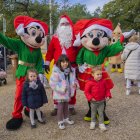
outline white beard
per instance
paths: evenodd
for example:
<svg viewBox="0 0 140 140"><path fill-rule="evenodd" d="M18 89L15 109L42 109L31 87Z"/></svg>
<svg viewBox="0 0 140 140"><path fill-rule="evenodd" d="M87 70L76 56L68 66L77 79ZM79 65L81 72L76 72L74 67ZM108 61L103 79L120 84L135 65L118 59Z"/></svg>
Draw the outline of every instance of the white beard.
<svg viewBox="0 0 140 140"><path fill-rule="evenodd" d="M61 46L66 48L67 50L70 46L71 48L72 42L72 36L73 36L72 32L72 28L69 26L59 26L57 29L56 33L60 42L60 44Z"/></svg>

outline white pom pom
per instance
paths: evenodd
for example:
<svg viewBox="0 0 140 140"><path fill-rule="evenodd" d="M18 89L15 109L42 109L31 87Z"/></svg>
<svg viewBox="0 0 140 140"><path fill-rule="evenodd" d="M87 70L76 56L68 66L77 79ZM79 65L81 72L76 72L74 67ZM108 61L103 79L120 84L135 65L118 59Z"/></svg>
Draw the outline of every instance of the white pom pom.
<svg viewBox="0 0 140 140"><path fill-rule="evenodd" d="M23 24L21 24L16 28L16 32L19 36L23 36L24 34L24 29Z"/></svg>
<svg viewBox="0 0 140 140"><path fill-rule="evenodd" d="M24 34L24 28L22 28L18 30L17 33L19 36L23 36Z"/></svg>
<svg viewBox="0 0 140 140"><path fill-rule="evenodd" d="M81 44L80 33L76 36L76 39L73 44L73 46L80 46Z"/></svg>

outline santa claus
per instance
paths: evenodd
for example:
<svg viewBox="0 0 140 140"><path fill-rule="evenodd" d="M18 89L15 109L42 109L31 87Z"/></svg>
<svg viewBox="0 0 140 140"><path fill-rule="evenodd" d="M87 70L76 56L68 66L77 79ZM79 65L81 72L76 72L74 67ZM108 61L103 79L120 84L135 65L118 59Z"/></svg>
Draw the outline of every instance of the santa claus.
<svg viewBox="0 0 140 140"><path fill-rule="evenodd" d="M61 54L66 54L68 57L71 63L72 67L76 68L76 65L77 67L75 60L76 62L76 57L79 49L78 48L73 46L72 44L74 43L75 37L73 28L73 24L70 18L66 15L62 15L60 18L60 20L58 26L56 30L56 32L53 36L48 48L48 50L46 54L45 70L48 74L48 71L50 71L49 66L51 61L54 59L54 63L56 63ZM72 115L74 115L76 113L74 107L74 106L76 102L76 92L74 96L74 98L73 96L69 102L69 110ZM54 102L54 109L51 114L53 116L55 116L57 113L57 104L55 100Z"/></svg>

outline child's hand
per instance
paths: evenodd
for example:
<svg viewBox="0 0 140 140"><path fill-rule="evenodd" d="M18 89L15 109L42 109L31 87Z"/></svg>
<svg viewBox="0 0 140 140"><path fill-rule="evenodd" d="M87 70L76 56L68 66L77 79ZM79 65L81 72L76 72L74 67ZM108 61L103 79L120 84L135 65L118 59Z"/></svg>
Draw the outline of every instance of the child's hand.
<svg viewBox="0 0 140 140"><path fill-rule="evenodd" d="M111 99L108 97L107 96L106 101L109 101Z"/></svg>

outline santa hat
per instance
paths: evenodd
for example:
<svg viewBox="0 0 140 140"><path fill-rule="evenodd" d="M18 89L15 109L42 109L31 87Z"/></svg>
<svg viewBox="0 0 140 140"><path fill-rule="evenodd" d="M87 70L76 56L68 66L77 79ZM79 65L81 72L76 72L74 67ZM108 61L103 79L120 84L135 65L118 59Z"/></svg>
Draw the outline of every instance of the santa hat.
<svg viewBox="0 0 140 140"><path fill-rule="evenodd" d="M66 22L70 22L69 23L73 30L73 23L69 16L65 14L65 15L60 16L60 23L68 21Z"/></svg>
<svg viewBox="0 0 140 140"><path fill-rule="evenodd" d="M29 27L35 26L39 26L41 28L45 35L49 34L48 33L48 25L45 23L39 20L34 19L28 16L17 16L14 20L14 26L17 34L21 36L22 35L24 35L24 28Z"/></svg>
<svg viewBox="0 0 140 140"><path fill-rule="evenodd" d="M74 31L74 27L72 26L74 26L72 21L69 16L65 14L65 15L60 16L60 19L59 24L67 22L69 22L70 25L72 29L73 35L73 39L75 39Z"/></svg>
<svg viewBox="0 0 140 140"><path fill-rule="evenodd" d="M90 20L88 19L84 19L77 22L74 26L75 33L76 32L78 33L75 41L73 45L76 46L82 45L81 44L80 38L91 31L95 29L102 30L106 32L109 37L113 36L112 35L113 26L111 21L107 19L95 18L94 18ZM79 29L79 33L78 31Z"/></svg>

